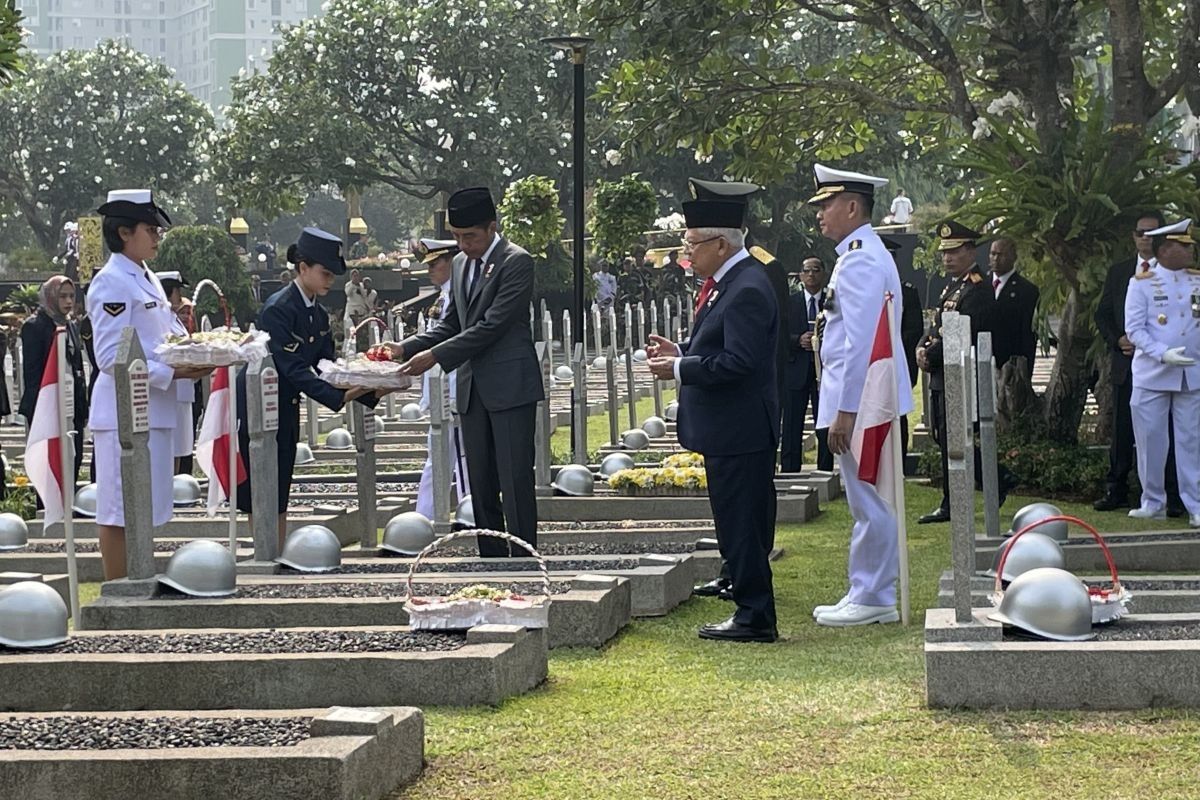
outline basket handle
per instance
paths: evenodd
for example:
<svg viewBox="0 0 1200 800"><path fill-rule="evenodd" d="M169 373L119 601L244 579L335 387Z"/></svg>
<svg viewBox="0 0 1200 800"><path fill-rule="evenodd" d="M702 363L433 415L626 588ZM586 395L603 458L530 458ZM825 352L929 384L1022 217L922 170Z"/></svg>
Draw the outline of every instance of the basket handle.
<svg viewBox="0 0 1200 800"><path fill-rule="evenodd" d="M551 598L551 582L546 563L541 554L523 539L507 533L486 529L473 529L453 532L439 538L432 542L419 552L411 564L406 580L408 596L413 598L413 577L420 563L433 551L439 547L452 541L473 536L489 536L501 539L517 545L529 552L536 561L539 568L545 593L549 602Z"/></svg>
<svg viewBox="0 0 1200 800"><path fill-rule="evenodd" d="M1029 524L1016 533L1003 545L1001 558L996 570L996 576L994 590L1000 593L1004 567L1013 544L1019 537L1037 528L1047 522L1062 521L1075 524L1081 527L1090 534L1098 543L1106 560L1113 584L1113 592L1120 595L1121 587L1116 566L1110 550L1106 542L1093 526L1076 517L1064 515L1058 515L1045 518Z"/></svg>

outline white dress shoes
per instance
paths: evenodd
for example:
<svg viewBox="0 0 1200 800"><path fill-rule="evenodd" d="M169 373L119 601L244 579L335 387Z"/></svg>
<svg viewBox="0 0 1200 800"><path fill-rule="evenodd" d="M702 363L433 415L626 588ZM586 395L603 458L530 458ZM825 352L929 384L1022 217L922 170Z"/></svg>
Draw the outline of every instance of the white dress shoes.
<svg viewBox="0 0 1200 800"><path fill-rule="evenodd" d="M1166 519L1166 512L1164 508L1159 508L1155 509L1144 506L1132 509L1128 512L1128 516L1132 518L1149 519L1154 519L1159 520Z"/></svg>
<svg viewBox="0 0 1200 800"><path fill-rule="evenodd" d="M832 627L846 627L878 623L893 623L899 621L899 614L894 606L871 606L848 602L841 608L818 615L816 619L817 624Z"/></svg>
<svg viewBox="0 0 1200 800"><path fill-rule="evenodd" d="M1189 523L1190 527L1196 528L1200 528L1200 514L1192 514L1189 518Z"/></svg>
<svg viewBox="0 0 1200 800"><path fill-rule="evenodd" d="M833 605L819 605L814 608L813 613L814 620L821 615L834 611L840 610L850 603L849 592Z"/></svg>

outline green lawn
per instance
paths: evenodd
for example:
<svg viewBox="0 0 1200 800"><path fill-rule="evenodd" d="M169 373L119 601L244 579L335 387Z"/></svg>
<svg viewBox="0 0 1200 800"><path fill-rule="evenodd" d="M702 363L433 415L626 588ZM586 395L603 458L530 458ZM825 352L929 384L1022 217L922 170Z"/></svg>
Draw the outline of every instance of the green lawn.
<svg viewBox="0 0 1200 800"><path fill-rule="evenodd" d="M837 600L844 588L845 552L850 519L842 501L831 504L814 524L781 526L777 540L788 552L774 570L782 641L774 645L735 645L699 641L694 632L701 623L723 619L730 607L722 601L694 599L665 618L634 622L604 650L554 650L548 683L539 690L493 709L427 710L427 772L404 798L556 798L657 798L988 798L1084 797L1195 798L1200 792L1200 713L1157 710L1133 713L951 713L924 709L920 620L934 596L937 577L949 560L948 525L910 527L915 625L836 630L817 627L809 615L814 604ZM1125 516L1069 504L1063 508L1109 530L1125 527ZM933 489L910 485L907 496L910 519L938 503ZM1029 498L1013 497L1005 508L1009 515Z"/></svg>
<svg viewBox="0 0 1200 800"><path fill-rule="evenodd" d="M608 443L610 434L608 412L594 414L588 418L588 442L589 452L595 453L598 448ZM555 455L555 463L568 463L572 460L570 456L572 446L570 425L560 425L551 436L551 450ZM637 419L639 424L654 413L654 401L652 395L637 400ZM623 432L628 429L627 403L621 403L618 416L618 431ZM674 398L675 392L672 384L664 384L662 395L664 405Z"/></svg>

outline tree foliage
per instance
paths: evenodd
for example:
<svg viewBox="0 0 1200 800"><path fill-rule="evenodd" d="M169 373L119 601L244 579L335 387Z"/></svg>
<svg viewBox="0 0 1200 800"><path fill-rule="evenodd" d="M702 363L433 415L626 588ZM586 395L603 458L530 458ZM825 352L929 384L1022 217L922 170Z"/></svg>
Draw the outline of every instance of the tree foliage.
<svg viewBox="0 0 1200 800"><path fill-rule="evenodd" d="M248 272L237 255L232 238L220 227L205 225L172 227L163 240L154 263L154 269L161 271L178 271L192 287L205 278L215 281L224 293L231 312L238 320L253 319L255 307L253 303ZM216 314L219 306L214 295L206 291L200 296L197 311L201 314Z"/></svg>
<svg viewBox="0 0 1200 800"><path fill-rule="evenodd" d="M164 65L120 43L107 42L90 51L64 51L30 65L28 77L0 90L0 191L19 211L47 253L56 249L64 222L92 210L111 188L145 187L166 192L181 189L199 175L213 121L207 108L189 94Z"/></svg>
<svg viewBox="0 0 1200 800"><path fill-rule="evenodd" d="M21 23L23 18L21 11L15 8L15 0L0 0L0 86L9 85L16 76L23 72Z"/></svg>
<svg viewBox="0 0 1200 800"><path fill-rule="evenodd" d="M530 176L512 182L497 210L502 223L505 237L527 250L535 257L544 257L549 247L561 238L565 220L559 207L556 187L552 179L540 176Z"/></svg>
<svg viewBox="0 0 1200 800"><path fill-rule="evenodd" d="M592 227L596 250L608 258L616 259L621 257L643 238L643 233L651 228L659 207L653 186L635 176L627 176L618 181L601 181L596 184L593 201L594 217Z"/></svg>

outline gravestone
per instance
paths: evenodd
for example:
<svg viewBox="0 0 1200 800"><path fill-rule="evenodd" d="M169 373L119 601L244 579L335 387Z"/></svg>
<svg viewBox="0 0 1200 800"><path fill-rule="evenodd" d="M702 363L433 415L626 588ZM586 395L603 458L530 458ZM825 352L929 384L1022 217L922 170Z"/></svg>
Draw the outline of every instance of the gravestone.
<svg viewBox="0 0 1200 800"><path fill-rule="evenodd" d="M664 412L664 407L662 391L662 383L656 379L651 381L651 388L654 401L655 415L663 418ZM650 305L650 333L657 335L662 335L659 325L658 316L658 308L657 304L652 302Z"/></svg>
<svg viewBox="0 0 1200 800"><path fill-rule="evenodd" d="M553 374L554 367L553 346L553 323L549 311L544 311L542 317L542 327L543 333L542 340L546 343L547 347L546 357L548 361L550 374ZM549 386L546 387L547 397L549 392Z"/></svg>
<svg viewBox="0 0 1200 800"><path fill-rule="evenodd" d="M610 443L614 445L620 443L619 430L619 399L616 382L616 365L615 330L610 330L610 343L606 352L605 367L609 425L610 431Z"/></svg>
<svg viewBox="0 0 1200 800"><path fill-rule="evenodd" d="M117 404L118 438L121 449L119 458L123 493L124 526L127 578L106 582L106 592L129 595L150 595L156 586L156 571L154 553L153 509L149 444L149 375L144 353L134 327L126 327L122 332L113 369Z"/></svg>
<svg viewBox="0 0 1200 800"><path fill-rule="evenodd" d="M968 409L971 379L969 373L970 319L955 312L946 312L943 316L943 349L946 415L946 428L951 514L952 555L955 618L962 624L971 621L971 578L975 571L974 514L974 482L971 461L971 416Z"/></svg>
<svg viewBox="0 0 1200 800"><path fill-rule="evenodd" d="M634 332L632 310L630 305L626 302L625 309L625 341L623 351L625 362L626 394L629 426L630 430L638 426L634 372L633 364Z"/></svg>
<svg viewBox="0 0 1200 800"><path fill-rule="evenodd" d="M376 422L373 410L354 400L350 405L354 422L354 438L356 451L357 489L359 507L360 547L364 550L375 550L378 545L378 532L376 520L377 491L376 482L376 454L375 450Z"/></svg>
<svg viewBox="0 0 1200 800"><path fill-rule="evenodd" d="M306 440L310 449L316 449L319 430L318 414L319 414L317 402L311 397L305 396L306 410L306 419L305 423L306 435Z"/></svg>
<svg viewBox="0 0 1200 800"><path fill-rule="evenodd" d="M587 371L589 367L586 356L586 348L584 342L578 342L574 346L572 369L573 373L573 406L572 410L573 452L573 462L583 464L588 463L588 432L587 428L589 415L587 384Z"/></svg>
<svg viewBox="0 0 1200 800"><path fill-rule="evenodd" d="M449 405L447 376L439 365L435 364L428 373L430 428L429 436L433 499L433 521L435 533L440 536L450 532L451 528L450 516L452 511L451 490L454 483L450 436L452 431L452 419Z"/></svg>
<svg viewBox="0 0 1200 800"><path fill-rule="evenodd" d="M998 462L997 437L995 418L996 407L995 372L992 344L992 333L980 332L977 341L977 358L978 414L979 418L982 482L984 502L984 517L986 536L1000 537Z"/></svg>
<svg viewBox="0 0 1200 800"><path fill-rule="evenodd" d="M563 360L565 364L569 364L573 353L573 335L571 321L570 310L564 309L562 319Z"/></svg>
<svg viewBox="0 0 1200 800"><path fill-rule="evenodd" d="M537 496L552 496L550 467L552 460L550 445L550 439L552 431L550 410L551 362L550 352L552 339L548 337L535 345L544 389L544 398L538 404L535 426L535 485ZM545 322L549 325L548 315Z"/></svg>
<svg viewBox="0 0 1200 800"><path fill-rule="evenodd" d="M592 311L593 334L595 347L595 354L598 357L605 352L603 345L603 322L602 313L598 306L593 306Z"/></svg>
<svg viewBox="0 0 1200 800"><path fill-rule="evenodd" d="M249 447L249 468L253 478L251 497L251 514L255 556L255 561L272 562L279 556L278 525L278 486L277 433L280 415L279 400L279 377L271 356L259 362L248 364L246 381Z"/></svg>

